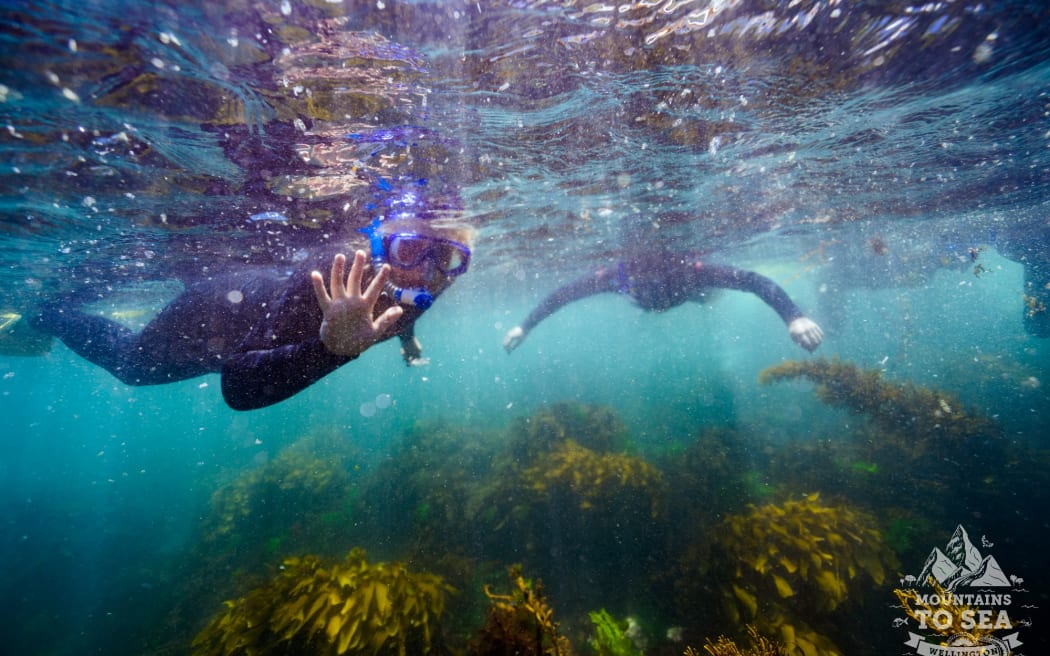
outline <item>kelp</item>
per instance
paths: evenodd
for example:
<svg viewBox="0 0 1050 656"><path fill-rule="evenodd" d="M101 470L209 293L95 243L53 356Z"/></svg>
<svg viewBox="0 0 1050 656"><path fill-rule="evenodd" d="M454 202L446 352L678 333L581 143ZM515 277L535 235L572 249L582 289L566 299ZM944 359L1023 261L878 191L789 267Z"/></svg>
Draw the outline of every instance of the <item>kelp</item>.
<svg viewBox="0 0 1050 656"><path fill-rule="evenodd" d="M925 447L938 438L960 441L978 437L997 437L1000 430L995 422L968 408L952 393L908 383L894 383L883 380L880 370L861 369L850 363L835 359L818 358L813 360L785 362L759 372L759 383L766 385L789 379L804 377L817 384L816 392L819 399L827 404L846 408L855 413L869 416L884 432L906 432L912 442L919 447Z"/></svg>
<svg viewBox="0 0 1050 656"><path fill-rule="evenodd" d="M337 656L345 654L398 655L431 653L438 639L438 621L444 611L445 596L453 590L439 576L412 572L401 563L368 563L363 549L354 548L341 563L327 563L313 555L286 559L275 579L240 598L225 603L226 608L193 640L193 656L265 656L298 652Z"/></svg>
<svg viewBox="0 0 1050 656"><path fill-rule="evenodd" d="M728 623L738 626L752 625L764 633L777 636L791 654L797 649L808 656L840 654L833 642L805 621L827 617L848 599L870 587L878 587L897 568L896 557L884 544L874 516L845 505L825 505L816 493L798 500L752 507L747 513L730 516L716 529L708 549L693 551L684 561L686 571L696 568L713 577L719 592L723 612ZM720 569L712 570L711 562L722 563Z"/></svg>
<svg viewBox="0 0 1050 656"><path fill-rule="evenodd" d="M554 612L547 602L541 582L525 580L520 563L507 569L512 588L508 594L495 593L489 586L485 586L484 591L491 604L483 627L471 642L469 651L474 656L499 656L516 654L534 656L571 656L572 652L569 642L559 631L559 624L554 618Z"/></svg>
<svg viewBox="0 0 1050 656"><path fill-rule="evenodd" d="M783 646L761 635L755 627L748 625L747 632L751 646L742 649L735 641L722 635L715 642L708 639L704 647L704 652L709 656L787 656L788 653ZM691 647L687 647L683 656L703 656Z"/></svg>

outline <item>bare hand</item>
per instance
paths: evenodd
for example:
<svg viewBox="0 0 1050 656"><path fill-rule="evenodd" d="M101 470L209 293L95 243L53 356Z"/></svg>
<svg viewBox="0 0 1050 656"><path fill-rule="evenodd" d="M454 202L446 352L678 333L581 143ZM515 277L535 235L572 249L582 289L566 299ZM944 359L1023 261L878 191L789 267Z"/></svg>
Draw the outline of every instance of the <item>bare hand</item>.
<svg viewBox="0 0 1050 656"><path fill-rule="evenodd" d="M792 339L800 346L810 352L813 352L823 341L824 334L820 326L810 319L804 317L800 317L793 320L789 325L789 332Z"/></svg>
<svg viewBox="0 0 1050 656"><path fill-rule="evenodd" d="M345 262L347 258L341 253L334 256L330 279L331 295L326 288L323 276L319 271L312 272L311 278L318 303L324 315L320 330L321 341L329 351L337 355L358 356L375 343L384 338L403 313L403 309L398 305L390 307L373 321L376 303L390 274L390 267L384 264L362 294L361 288L363 272L366 261L365 252L357 250L349 274L344 284Z"/></svg>

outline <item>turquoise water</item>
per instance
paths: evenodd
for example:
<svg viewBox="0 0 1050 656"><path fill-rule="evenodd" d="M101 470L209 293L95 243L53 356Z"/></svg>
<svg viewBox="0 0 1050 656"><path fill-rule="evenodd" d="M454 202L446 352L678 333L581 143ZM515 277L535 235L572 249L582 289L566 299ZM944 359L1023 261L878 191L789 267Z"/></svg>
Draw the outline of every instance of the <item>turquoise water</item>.
<svg viewBox="0 0 1050 656"><path fill-rule="evenodd" d="M304 259L319 236L365 225L376 187L354 187L358 169L377 179L428 178L427 209L454 214L478 230L471 268L416 325L430 365L406 369L393 342L381 344L286 402L244 414L225 407L216 375L155 387L128 387L56 342L45 352L19 356L17 334L0 341L0 552L9 571L0 584L8 630L0 653L191 654L191 641L223 607L272 578L283 558L310 552L337 559L361 545L373 561L404 561L412 570L437 572L458 589L442 620L445 649L468 654L489 606L482 585L508 592L507 567L521 562L526 577L540 579L574 653L624 653L590 647L592 609L639 621L647 654L677 654L725 634L743 642L743 624L784 642L783 625L824 637L819 654L911 653L894 590L962 525L981 552L1021 579L1009 610L1024 654L1043 653L1047 640L1045 567L1049 342L1037 335L1050 261L1047 217L1047 10L1039 4L625 3L252 2L142 6L116 2L7 3L0 13L0 233L4 313L24 314L59 294L81 295L138 326L172 294L173 280L246 262L288 268ZM548 318L509 356L502 336L558 285L642 248L670 247L761 272L779 283L828 336L814 356L794 346L776 315L753 295L726 291L709 303L647 314L613 293L582 300ZM814 492L827 506L861 512L867 533L834 559L883 548L886 579L850 578L844 603L809 579L787 577L798 594L782 597L770 578L735 569L776 538L757 528L753 541L732 542L727 522L758 508L787 507ZM860 412L822 401L812 380L760 384L760 372L782 363L824 357L881 373L882 381L927 389L948 406L879 424L880 407ZM551 454L563 453L564 437L606 456L651 464L662 480L610 492L594 479L556 490ZM992 419L987 430L922 433L936 412ZM760 594L751 618L732 617L732 584ZM243 504L231 521L222 504ZM664 504L649 517L649 494ZM536 426L562 428L556 440Z"/></svg>

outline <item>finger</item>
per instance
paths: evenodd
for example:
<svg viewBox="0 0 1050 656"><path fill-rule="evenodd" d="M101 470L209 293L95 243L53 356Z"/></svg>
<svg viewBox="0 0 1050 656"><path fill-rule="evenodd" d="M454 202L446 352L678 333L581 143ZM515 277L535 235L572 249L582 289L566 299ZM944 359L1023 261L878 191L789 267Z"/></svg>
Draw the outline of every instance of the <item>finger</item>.
<svg viewBox="0 0 1050 656"><path fill-rule="evenodd" d="M326 312L331 303L331 299L326 288L322 274L316 270L311 273L311 280L316 298L322 312Z"/></svg>
<svg viewBox="0 0 1050 656"><path fill-rule="evenodd" d="M812 334L807 335L807 339L804 345L807 351L812 352L820 345L821 341L819 336L811 333Z"/></svg>
<svg viewBox="0 0 1050 656"><path fill-rule="evenodd" d="M382 291L390 275L390 265L384 264L377 273L370 283L363 296L364 300L370 304L374 305Z"/></svg>
<svg viewBox="0 0 1050 656"><path fill-rule="evenodd" d="M331 298L336 299L345 298L346 290L343 284L345 267L345 254L339 253L333 259L330 276L331 294Z"/></svg>
<svg viewBox="0 0 1050 656"><path fill-rule="evenodd" d="M362 250L356 250L348 278L347 287L351 296L359 296L361 292L361 285L366 255Z"/></svg>
<svg viewBox="0 0 1050 656"><path fill-rule="evenodd" d="M391 328L396 321L403 315L404 311L401 305L396 305L389 308L380 315L373 323L374 330L378 333L384 333Z"/></svg>

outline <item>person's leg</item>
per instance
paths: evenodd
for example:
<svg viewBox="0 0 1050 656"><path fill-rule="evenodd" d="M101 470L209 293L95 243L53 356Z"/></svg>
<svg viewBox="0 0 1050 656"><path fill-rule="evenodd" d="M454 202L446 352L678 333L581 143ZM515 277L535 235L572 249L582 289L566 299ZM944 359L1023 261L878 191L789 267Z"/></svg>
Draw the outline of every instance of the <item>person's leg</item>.
<svg viewBox="0 0 1050 656"><path fill-rule="evenodd" d="M50 351L53 340L51 335L34 330L29 324L29 317L18 311L5 308L0 314L0 355L10 355L27 357L44 355Z"/></svg>
<svg viewBox="0 0 1050 656"><path fill-rule="evenodd" d="M74 307L58 308L46 308L31 322L34 328L58 338L69 348L83 358L101 367L126 384L131 385L150 385L178 381L208 373L208 369L199 360L170 358L180 345L171 343L179 338L175 335L167 335L155 325L156 319L141 333L137 333L118 323L97 315L85 313Z"/></svg>
<svg viewBox="0 0 1050 656"><path fill-rule="evenodd" d="M103 317L81 311L75 303L56 304L46 308L32 323L35 328L58 338L80 356L104 368L128 385L152 385L178 381L220 371L222 363L247 335L256 321L262 321L267 315L269 302L287 282L287 278L264 271L245 270L235 273L213 277L190 285L164 308L138 333Z"/></svg>

